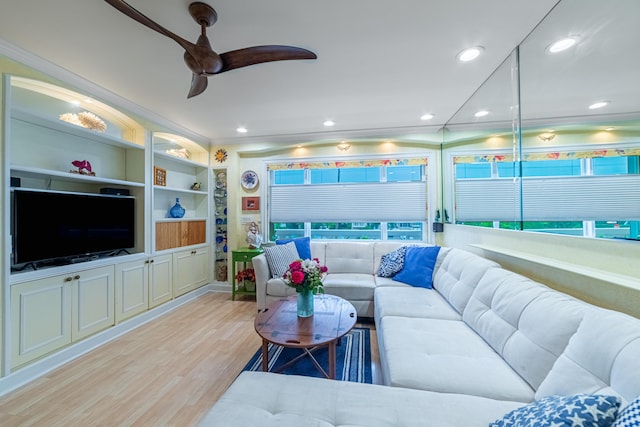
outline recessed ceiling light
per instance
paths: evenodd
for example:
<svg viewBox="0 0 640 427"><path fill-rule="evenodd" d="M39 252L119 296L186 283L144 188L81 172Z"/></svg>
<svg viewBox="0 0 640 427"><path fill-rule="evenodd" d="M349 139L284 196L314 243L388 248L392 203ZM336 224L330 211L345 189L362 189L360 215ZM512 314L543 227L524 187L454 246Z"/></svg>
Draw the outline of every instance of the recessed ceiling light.
<svg viewBox="0 0 640 427"><path fill-rule="evenodd" d="M473 115L478 118L486 116L489 114L489 111L485 110L480 110Z"/></svg>
<svg viewBox="0 0 640 427"><path fill-rule="evenodd" d="M485 49L481 46L477 46L475 47L469 48L462 51L457 55L457 59L462 62L468 62L473 60L480 56L484 50Z"/></svg>
<svg viewBox="0 0 640 427"><path fill-rule="evenodd" d="M608 105L610 103L607 101L601 101L590 105L588 108L591 109L597 109L602 108Z"/></svg>
<svg viewBox="0 0 640 427"><path fill-rule="evenodd" d="M578 39L575 37L569 37L558 40L547 47L547 51L551 53L556 53L561 52L572 47L577 43Z"/></svg>
<svg viewBox="0 0 640 427"><path fill-rule="evenodd" d="M434 118L434 115L428 113L421 116L420 119L424 121L430 120Z"/></svg>
<svg viewBox="0 0 640 427"><path fill-rule="evenodd" d="M326 127L330 127L335 125L335 122L331 120L327 120L323 122L323 125Z"/></svg>
<svg viewBox="0 0 640 427"><path fill-rule="evenodd" d="M235 130L239 133L246 133L248 132L247 128L240 126L242 127L239 127Z"/></svg>

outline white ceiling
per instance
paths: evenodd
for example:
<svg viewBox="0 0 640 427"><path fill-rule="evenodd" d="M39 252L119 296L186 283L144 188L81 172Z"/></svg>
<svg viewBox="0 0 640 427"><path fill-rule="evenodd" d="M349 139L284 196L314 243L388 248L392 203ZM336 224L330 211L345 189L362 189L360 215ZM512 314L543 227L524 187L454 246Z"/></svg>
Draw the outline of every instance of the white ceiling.
<svg viewBox="0 0 640 427"><path fill-rule="evenodd" d="M445 123L558 1L554 0L402 0L394 2L375 0L271 0L209 0L218 13L218 21L207 33L214 49L220 53L245 47L264 44L286 44L310 49L318 55L318 60L276 62L252 66L210 77L208 89L201 95L187 100L191 74L182 60L183 49L173 41L132 20L101 0L22 0L3 2L0 15L0 41L49 61L96 85L129 101L216 144L261 140L270 141L327 138L392 136L414 138L433 132ZM131 5L159 24L184 38L195 42L200 30L187 11L189 0L128 0ZM485 49L484 56L472 63L458 63L455 58L460 49L481 44ZM433 113L436 117L428 123L419 121L423 113ZM332 118L337 124L328 131L321 123ZM241 125L250 129L246 135L238 135L235 129ZM74 77L63 78L74 85Z"/></svg>

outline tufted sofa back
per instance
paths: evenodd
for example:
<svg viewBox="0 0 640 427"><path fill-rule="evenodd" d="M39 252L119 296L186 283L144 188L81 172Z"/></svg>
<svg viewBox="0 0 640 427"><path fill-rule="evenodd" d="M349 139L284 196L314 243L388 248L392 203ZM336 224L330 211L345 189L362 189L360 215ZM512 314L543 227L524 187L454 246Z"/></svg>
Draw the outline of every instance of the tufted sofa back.
<svg viewBox="0 0 640 427"><path fill-rule="evenodd" d="M463 320L472 328L521 376L535 389L537 390L578 328L587 309L588 305L569 296L555 291L539 283L518 274L499 268L488 271L480 280L463 313Z"/></svg>
<svg viewBox="0 0 640 427"><path fill-rule="evenodd" d="M474 254L460 249L442 247L439 252L434 271L434 275L433 286L459 313L463 312L469 299L474 291L479 281L486 273L489 269L499 268L498 264Z"/></svg>

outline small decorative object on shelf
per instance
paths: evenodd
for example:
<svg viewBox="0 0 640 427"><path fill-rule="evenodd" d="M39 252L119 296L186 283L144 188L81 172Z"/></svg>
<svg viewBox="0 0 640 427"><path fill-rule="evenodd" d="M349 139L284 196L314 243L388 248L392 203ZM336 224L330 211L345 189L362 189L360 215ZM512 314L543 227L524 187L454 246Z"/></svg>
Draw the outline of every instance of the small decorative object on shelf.
<svg viewBox="0 0 640 427"><path fill-rule="evenodd" d="M70 172L73 173L77 173L82 175L86 175L95 176L95 172L92 171L92 167L90 162L87 160L75 160L71 162L73 166L77 167L79 169L75 170L71 170Z"/></svg>
<svg viewBox="0 0 640 427"><path fill-rule="evenodd" d="M166 179L167 173L165 169L155 166L154 167L154 185L161 186L166 186Z"/></svg>
<svg viewBox="0 0 640 427"><path fill-rule="evenodd" d="M184 148L179 148L181 149L170 149L166 150L166 153L172 156L184 159L191 159L191 154L188 150Z"/></svg>
<svg viewBox="0 0 640 427"><path fill-rule="evenodd" d="M191 185L190 189L192 190L199 191L201 188L201 183L199 182L195 182Z"/></svg>
<svg viewBox="0 0 640 427"><path fill-rule="evenodd" d="M259 233L259 226L254 222L248 223L248 230L247 234L246 241L251 249L260 248L262 241L262 237Z"/></svg>
<svg viewBox="0 0 640 427"><path fill-rule="evenodd" d="M107 126L103 120L94 114L86 111L77 114L71 113L66 113L59 116L59 119L68 123L74 124L74 125L97 131L102 132L106 131Z"/></svg>
<svg viewBox="0 0 640 427"><path fill-rule="evenodd" d="M294 288L298 294L297 299L297 313L298 317L308 317L313 316L314 310L313 295L324 292L322 281L324 274L328 271L326 266L322 266L317 258L312 259L298 260L291 263L283 278L287 285Z"/></svg>
<svg viewBox="0 0 640 427"><path fill-rule="evenodd" d="M169 210L169 214L171 218L180 218L184 217L185 213L185 208L181 206L179 199L180 198L176 198L176 202L174 206Z"/></svg>

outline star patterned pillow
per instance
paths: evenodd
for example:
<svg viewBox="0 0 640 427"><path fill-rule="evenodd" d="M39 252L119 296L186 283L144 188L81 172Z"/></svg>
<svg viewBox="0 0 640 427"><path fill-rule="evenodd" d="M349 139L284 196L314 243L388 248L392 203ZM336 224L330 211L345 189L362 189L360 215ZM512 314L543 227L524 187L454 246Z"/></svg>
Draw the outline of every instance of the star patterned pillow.
<svg viewBox="0 0 640 427"><path fill-rule="evenodd" d="M575 426L588 427L610 427L616 418L621 399L613 396L578 394L569 396L549 396L507 413L502 419L494 421L488 427L538 427L542 426L555 427L571 427Z"/></svg>
<svg viewBox="0 0 640 427"><path fill-rule="evenodd" d="M640 427L640 396L639 396L621 411L618 417L614 423L613 423L612 427Z"/></svg>

